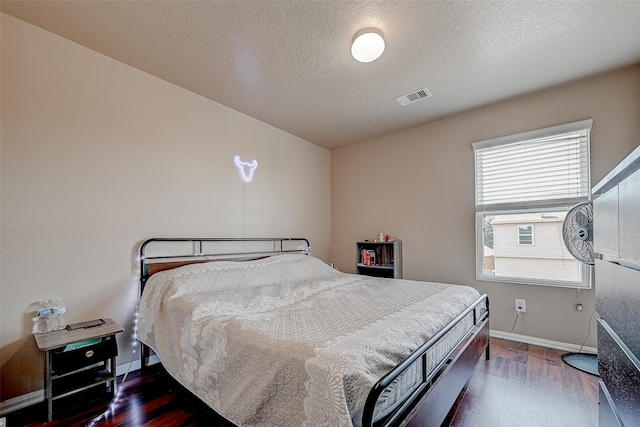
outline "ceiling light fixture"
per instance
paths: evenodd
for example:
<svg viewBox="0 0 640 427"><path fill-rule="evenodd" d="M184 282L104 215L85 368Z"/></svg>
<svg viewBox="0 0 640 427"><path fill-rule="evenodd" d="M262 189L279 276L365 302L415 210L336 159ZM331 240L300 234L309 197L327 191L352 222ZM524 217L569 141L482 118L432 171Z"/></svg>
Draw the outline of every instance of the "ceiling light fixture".
<svg viewBox="0 0 640 427"><path fill-rule="evenodd" d="M381 56L385 48L385 42L381 32L379 30L372 28L366 28L356 33L353 40L351 51L352 55L357 61L365 63L372 62Z"/></svg>

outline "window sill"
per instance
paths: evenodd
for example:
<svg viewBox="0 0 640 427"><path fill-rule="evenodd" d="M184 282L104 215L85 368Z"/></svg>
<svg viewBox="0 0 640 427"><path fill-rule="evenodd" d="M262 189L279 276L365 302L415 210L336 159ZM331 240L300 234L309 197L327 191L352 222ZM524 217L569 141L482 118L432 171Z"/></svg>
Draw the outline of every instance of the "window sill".
<svg viewBox="0 0 640 427"><path fill-rule="evenodd" d="M592 287L591 282L586 283L578 282L565 282L541 280L521 278L507 277L494 276L476 275L476 280L483 281L506 283L520 285L527 285L542 286L557 287L575 289L591 289Z"/></svg>

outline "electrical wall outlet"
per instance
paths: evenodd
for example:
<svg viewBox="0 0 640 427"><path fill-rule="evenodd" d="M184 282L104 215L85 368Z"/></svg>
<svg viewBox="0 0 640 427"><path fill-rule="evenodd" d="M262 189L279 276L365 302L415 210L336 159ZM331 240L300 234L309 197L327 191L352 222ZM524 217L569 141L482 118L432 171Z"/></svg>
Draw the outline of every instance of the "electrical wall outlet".
<svg viewBox="0 0 640 427"><path fill-rule="evenodd" d="M521 313L527 312L526 311L525 299L515 299L515 311Z"/></svg>

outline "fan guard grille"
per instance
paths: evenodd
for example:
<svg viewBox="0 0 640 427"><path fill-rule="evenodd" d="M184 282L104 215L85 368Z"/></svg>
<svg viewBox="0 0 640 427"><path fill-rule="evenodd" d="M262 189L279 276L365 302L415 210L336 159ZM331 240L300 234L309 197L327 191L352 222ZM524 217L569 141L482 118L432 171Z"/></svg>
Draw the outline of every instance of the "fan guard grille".
<svg viewBox="0 0 640 427"><path fill-rule="evenodd" d="M593 205L591 201L587 201L576 205L569 210L563 224L563 237L565 245L573 257L586 264L593 265L595 261L593 235Z"/></svg>

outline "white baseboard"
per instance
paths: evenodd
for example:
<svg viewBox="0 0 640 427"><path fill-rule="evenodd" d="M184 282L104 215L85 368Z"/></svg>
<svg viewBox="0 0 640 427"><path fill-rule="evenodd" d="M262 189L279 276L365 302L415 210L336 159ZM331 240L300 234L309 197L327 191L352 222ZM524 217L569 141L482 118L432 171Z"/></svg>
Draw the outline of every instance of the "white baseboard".
<svg viewBox="0 0 640 427"><path fill-rule="evenodd" d="M9 399L5 401L0 402L0 415L4 415L11 412L42 402L44 399L44 390L37 390L32 392Z"/></svg>
<svg viewBox="0 0 640 427"><path fill-rule="evenodd" d="M539 338L500 331L491 329L490 332L490 336L492 337L514 341L529 344L571 352L580 352L580 345L573 344L549 340ZM597 349L593 347L583 346L581 351L584 353L590 353L597 354Z"/></svg>
<svg viewBox="0 0 640 427"><path fill-rule="evenodd" d="M129 372L133 372L141 368L141 360L138 358L131 362L116 366L116 375L118 376L123 375ZM149 358L149 366L154 365L160 363L160 358L156 355L151 355Z"/></svg>
<svg viewBox="0 0 640 427"><path fill-rule="evenodd" d="M42 402L45 398L43 389L41 389L0 402L0 415L3 415ZM129 372L133 372L140 369L141 365L140 359L137 359L131 362L116 366L116 375L118 376L123 375ZM154 365L161 362L157 355L152 355L149 359L149 365ZM0 427L4 427L4 425L0 423Z"/></svg>

